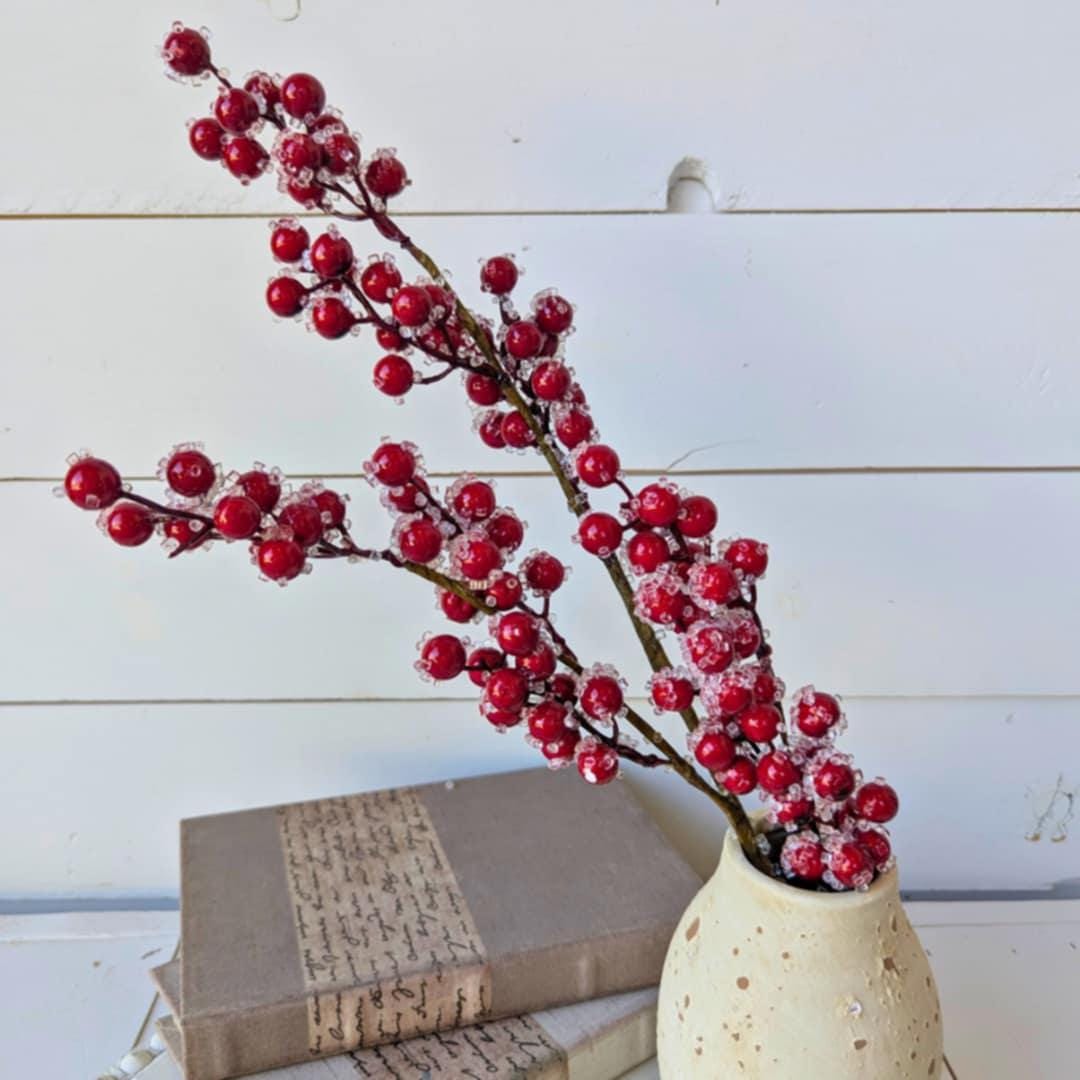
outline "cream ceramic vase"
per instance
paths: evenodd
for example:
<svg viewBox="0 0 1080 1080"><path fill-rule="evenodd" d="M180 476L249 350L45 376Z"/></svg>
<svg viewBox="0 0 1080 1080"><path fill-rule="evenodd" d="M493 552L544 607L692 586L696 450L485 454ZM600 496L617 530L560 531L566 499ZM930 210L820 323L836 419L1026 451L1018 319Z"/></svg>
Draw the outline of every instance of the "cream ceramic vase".
<svg viewBox="0 0 1080 1080"><path fill-rule="evenodd" d="M751 865L729 829L718 868L687 908L668 949L660 987L658 1013L658 1058L662 1080L761 1078L791 1080L884 1080L944 1077L942 1021L936 986L925 953L900 903L895 869L880 878L866 892L829 893L801 890L765 876Z"/></svg>

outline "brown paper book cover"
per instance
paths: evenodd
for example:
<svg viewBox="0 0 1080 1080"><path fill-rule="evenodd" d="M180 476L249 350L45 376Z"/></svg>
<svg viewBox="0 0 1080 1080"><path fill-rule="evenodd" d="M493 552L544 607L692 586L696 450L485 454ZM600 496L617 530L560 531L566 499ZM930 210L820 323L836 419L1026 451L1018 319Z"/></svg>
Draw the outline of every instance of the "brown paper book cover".
<svg viewBox="0 0 1080 1080"><path fill-rule="evenodd" d="M506 1018L449 1032L419 1036L405 1042L358 1050L257 1074L257 1080L496 1080L613 1080L655 1054L656 989L650 988L518 1017ZM158 1020L158 1028L175 1062L159 1063L154 1080L178 1080L182 1074L183 1054L180 1032L172 1016ZM179 963L175 961L157 968L153 973L166 1004L175 1011L179 993Z"/></svg>
<svg viewBox="0 0 1080 1080"><path fill-rule="evenodd" d="M218 1080L616 994L657 983L668 939L700 882L622 782L594 789L573 773L538 769L187 820L181 823L181 899L182 952L179 1021L187 1080Z"/></svg>

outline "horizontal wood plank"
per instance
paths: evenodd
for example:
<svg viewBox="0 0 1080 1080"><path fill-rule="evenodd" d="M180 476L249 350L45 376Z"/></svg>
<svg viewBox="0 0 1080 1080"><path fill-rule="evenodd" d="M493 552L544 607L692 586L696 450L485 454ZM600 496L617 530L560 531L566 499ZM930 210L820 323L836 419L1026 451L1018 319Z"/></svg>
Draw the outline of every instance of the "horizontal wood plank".
<svg viewBox="0 0 1080 1080"><path fill-rule="evenodd" d="M1074 355L1080 319L1072 285L1080 258L1080 217L1034 216L673 217L429 218L415 223L415 235L455 271L465 297L477 301L476 256L513 248L527 265L524 296L555 282L579 307L567 355L591 399L601 434L620 450L627 468L696 470L1079 466L1080 370ZM489 451L475 437L458 379L414 390L402 408L371 386L371 367L380 353L371 337L328 342L269 316L261 296L272 269L266 224L252 221L0 222L9 264L22 268L6 282L7 317L0 329L0 476L57 476L70 449L88 444L133 475L146 475L174 441L200 438L230 466L270 460L295 473L356 473L380 434L408 436L422 444L433 470L542 468L538 456ZM363 232L357 251L382 250Z"/></svg>
<svg viewBox="0 0 1080 1080"><path fill-rule="evenodd" d="M0 757L0 894L137 895L175 894L177 884L176 827L180 817L375 788L527 767L540 762L516 730L500 737L489 730L469 703L387 703L170 706L79 706L0 709L4 729L20 731L18 746ZM1043 889L1075 874L1074 840L1066 822L1056 843L1056 824L1067 816L1066 800L1060 799L1038 841L1030 838L1057 785L1077 790L1080 743L1076 699L850 700L846 746L869 776L885 774L901 793L902 808L893 830L905 889ZM714 806L673 775L627 767L626 774L676 845L703 875L712 871L722 825Z"/></svg>
<svg viewBox="0 0 1080 1080"><path fill-rule="evenodd" d="M542 13L519 13L491 0L435 8L425 0L331 0L303 5L294 21L275 20L271 5L189 0L182 13L190 25L211 24L216 56L239 76L260 65L272 71L315 70L363 137L363 147L399 146L417 183L402 205L418 211L660 209L677 166L707 177L721 209L1078 206L1073 46L1080 23L1075 4L1052 0L1032 20L1022 4L870 0L858 6L785 0L755 8L729 0L692 4L635 4L551 0ZM163 78L155 49L178 10L174 4L147 1L120 15L54 0L43 0L10 11L4 29L14 48L0 78L0 94L15 102L6 131L13 147L33 147L5 177L0 209L9 213L175 213L265 210L277 204L270 181L245 189L188 151L182 121L208 108L211 90L175 86Z"/></svg>
<svg viewBox="0 0 1080 1080"><path fill-rule="evenodd" d="M762 614L772 631L779 670L793 688L808 681L846 694L1067 694L1080 692L1073 650L1080 628L1080 579L1066 570L1080 544L1080 477L1045 475L696 477L692 487L713 497L721 511L720 533L758 536L771 544L771 568L761 590ZM460 680L433 688L413 672L414 644L424 631L448 626L434 608L434 587L385 565L322 564L283 590L259 580L244 544L222 545L169 562L154 542L134 551L117 547L96 531L93 516L51 496L48 483L0 485L0 519L11 522L6 557L0 563L0 593L5 599L0 700L85 700L325 698L472 697L472 685ZM614 661L636 687L648 672L621 607L599 561L570 545L571 521L550 478L502 480L496 492L530 523L523 551L544 547L574 564L574 575L554 600L557 625L584 661ZM349 485L354 535L379 547L389 538L389 518L368 487ZM473 640L485 638L484 625L467 628Z"/></svg>

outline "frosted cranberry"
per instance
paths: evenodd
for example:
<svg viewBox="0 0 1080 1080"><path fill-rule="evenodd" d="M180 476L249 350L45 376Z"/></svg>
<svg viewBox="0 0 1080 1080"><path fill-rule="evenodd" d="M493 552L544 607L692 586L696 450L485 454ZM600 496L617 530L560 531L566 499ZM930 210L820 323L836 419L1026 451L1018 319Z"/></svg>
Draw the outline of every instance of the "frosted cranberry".
<svg viewBox="0 0 1080 1080"><path fill-rule="evenodd" d="M823 738L839 720L841 713L839 701L831 695L820 692L811 692L799 696L794 704L793 715L797 729L809 738Z"/></svg>
<svg viewBox="0 0 1080 1080"><path fill-rule="evenodd" d="M228 494L221 498L216 505L213 516L215 529L225 538L231 540L247 539L254 535L261 523L262 511L254 500L244 494Z"/></svg>
<svg viewBox="0 0 1080 1080"><path fill-rule="evenodd" d="M610 485L617 479L620 467L620 461L616 452L609 446L602 444L594 444L585 448L576 458L576 471L579 478L588 486L600 488Z"/></svg>
<svg viewBox="0 0 1080 1080"><path fill-rule="evenodd" d="M355 139L345 131L335 131L326 136L322 143L323 159L327 170L334 175L341 175L350 171L358 165L360 158L360 149Z"/></svg>
<svg viewBox="0 0 1080 1080"><path fill-rule="evenodd" d="M175 451L165 464L165 478L168 485L172 490L185 497L194 498L204 496L213 486L217 478L214 465L204 453L193 449Z"/></svg>
<svg viewBox="0 0 1080 1080"><path fill-rule="evenodd" d="M703 563L695 566L691 573L691 582L696 597L703 602L718 605L724 605L739 597L739 582L733 568L724 561Z"/></svg>
<svg viewBox="0 0 1080 1080"><path fill-rule="evenodd" d="M488 406L496 404L501 398L501 390L497 380L489 376L480 373L472 372L467 375L465 383L467 395L470 401L477 405Z"/></svg>
<svg viewBox="0 0 1080 1080"><path fill-rule="evenodd" d="M686 594L662 581L645 581L638 588L635 594L635 602L638 613L650 621L662 625L673 625L679 620L689 600Z"/></svg>
<svg viewBox="0 0 1080 1080"><path fill-rule="evenodd" d="M110 539L121 546L132 547L144 544L154 533L154 518L148 509L138 504L129 502L119 502L109 511L105 521L106 531Z"/></svg>
<svg viewBox="0 0 1080 1080"><path fill-rule="evenodd" d="M340 339L350 331L356 320L348 306L340 300L334 297L322 296L314 302L311 309L311 325L321 337L331 340Z"/></svg>
<svg viewBox="0 0 1080 1080"><path fill-rule="evenodd" d="M531 615L524 612L508 612L498 620L495 637L498 645L505 653L515 656L525 656L535 651L540 643L540 628L536 619Z"/></svg>
<svg viewBox="0 0 1080 1080"><path fill-rule="evenodd" d="M224 147L223 156L226 167L232 175L242 180L248 180L258 177L266 167L268 156L262 145L255 140L244 136L237 136L228 140Z"/></svg>
<svg viewBox="0 0 1080 1080"><path fill-rule="evenodd" d="M712 500L704 496L692 495L682 500L677 519L678 528L686 538L701 538L707 536L716 526L718 519L717 509Z"/></svg>
<svg viewBox="0 0 1080 1080"><path fill-rule="evenodd" d="M281 486L268 474L260 470L252 470L239 476L237 482L243 493L253 500L263 513L269 513L276 506L281 494Z"/></svg>
<svg viewBox="0 0 1080 1080"><path fill-rule="evenodd" d="M453 297L448 290L436 284L432 283L424 286L433 310L440 319L453 310L455 306Z"/></svg>
<svg viewBox="0 0 1080 1080"><path fill-rule="evenodd" d="M532 737L542 742L546 742L559 738L566 728L566 721L567 709L562 705L553 701L543 701L529 710L527 716L527 721L529 733Z"/></svg>
<svg viewBox="0 0 1080 1080"><path fill-rule="evenodd" d="M745 659L755 654L761 645L761 633L751 615L742 611L741 616L732 623L731 630L733 644L737 657Z"/></svg>
<svg viewBox="0 0 1080 1080"><path fill-rule="evenodd" d="M524 538L524 527L519 519L510 511L496 511L485 525L485 530L489 538L504 552L514 551L520 546Z"/></svg>
<svg viewBox="0 0 1080 1080"><path fill-rule="evenodd" d="M466 667L466 654L464 646L460 639L450 634L432 636L423 644L419 663L422 670L435 680L448 680L457 677Z"/></svg>
<svg viewBox="0 0 1080 1080"><path fill-rule="evenodd" d="M751 689L740 676L739 671L720 677L711 688L711 697L716 707L723 715L730 716L736 715L752 704L752 693Z"/></svg>
<svg viewBox="0 0 1080 1080"><path fill-rule="evenodd" d="M580 734L574 729L566 728L557 738L544 743L541 748L541 752L546 759L554 765L570 761L580 740Z"/></svg>
<svg viewBox="0 0 1080 1080"><path fill-rule="evenodd" d="M225 130L234 134L245 134L260 117L259 107L255 98L245 90L233 87L224 89L216 99L213 109L215 117Z"/></svg>
<svg viewBox="0 0 1080 1080"><path fill-rule="evenodd" d="M724 557L731 565L752 577L760 577L765 573L768 563L768 554L767 545L753 539L741 538L732 541L725 552Z"/></svg>
<svg viewBox="0 0 1080 1080"><path fill-rule="evenodd" d="M724 731L714 730L703 733L694 748L695 757L700 764L711 772L720 772L731 766L736 756L735 742Z"/></svg>
<svg viewBox="0 0 1080 1080"><path fill-rule="evenodd" d="M872 875L871 858L867 851L856 842L843 842L835 849L829 853L828 862L829 870L843 888L855 888L870 882Z"/></svg>
<svg viewBox="0 0 1080 1080"><path fill-rule="evenodd" d="M271 113L280 100L280 91L278 86L270 75L264 72L255 72L244 81L244 89L257 98L261 98L264 104L266 113Z"/></svg>
<svg viewBox="0 0 1080 1080"><path fill-rule="evenodd" d="M591 512L583 517L579 523L578 534L584 551L605 558L617 551L622 539L623 526L615 517L604 512Z"/></svg>
<svg viewBox="0 0 1080 1080"><path fill-rule="evenodd" d="M204 160L219 160L222 156L224 131L215 118L206 117L197 120L192 123L188 131L189 143L196 154Z"/></svg>
<svg viewBox="0 0 1080 1080"><path fill-rule="evenodd" d="M272 253L277 260L287 263L295 263L301 260L309 244L309 235L306 229L296 221L289 221L278 224L272 231L270 245Z"/></svg>
<svg viewBox="0 0 1080 1080"><path fill-rule="evenodd" d="M557 701L573 701L576 697L576 681L573 676L565 673L560 673L551 678L549 686L550 693Z"/></svg>
<svg viewBox="0 0 1080 1080"><path fill-rule="evenodd" d="M501 427L501 435L506 445L518 449L522 449L535 444L535 435L525 419L520 413L514 411L506 413L502 420Z"/></svg>
<svg viewBox="0 0 1080 1080"><path fill-rule="evenodd" d="M104 460L92 457L86 457L77 461L69 467L64 480L64 486L68 499L79 508L90 510L100 510L111 506L121 494L122 486L121 477L115 468Z"/></svg>
<svg viewBox="0 0 1080 1080"><path fill-rule="evenodd" d="M547 360L537 365L530 378L530 385L537 398L546 401L554 401L562 399L569 389L571 378L568 370L562 363L552 360Z"/></svg>
<svg viewBox="0 0 1080 1080"><path fill-rule="evenodd" d="M559 335L569 329L573 318L573 308L562 296L549 294L538 299L534 304L534 317L537 325L546 333Z"/></svg>
<svg viewBox="0 0 1080 1080"><path fill-rule="evenodd" d="M376 362L373 371L373 382L377 389L388 396L400 397L410 390L414 382L414 371L410 362L400 355L388 354Z"/></svg>
<svg viewBox="0 0 1080 1080"><path fill-rule="evenodd" d="M771 794L782 794L799 781L801 774L797 765L784 751L776 750L763 755L757 763L757 783L763 790Z"/></svg>
<svg viewBox="0 0 1080 1080"><path fill-rule="evenodd" d="M890 821L898 814L899 802L897 794L891 786L881 781L872 781L864 784L857 791L854 798L854 807L856 815L865 820L877 823L884 823Z"/></svg>
<svg viewBox="0 0 1080 1080"><path fill-rule="evenodd" d="M360 274L360 285L362 290L371 300L381 303L388 301L392 292L401 286L402 282L401 274L393 263L387 260L380 260L368 264Z"/></svg>
<svg viewBox="0 0 1080 1080"><path fill-rule="evenodd" d="M283 507L278 516L279 523L291 529L295 540L305 548L311 546L321 539L324 527L321 514L317 506L312 501L293 501Z"/></svg>
<svg viewBox="0 0 1080 1080"><path fill-rule="evenodd" d="M585 679L579 691L579 699L582 710L590 717L597 720L608 720L615 716L623 706L624 696L621 686L615 678L605 675L594 675Z"/></svg>
<svg viewBox="0 0 1080 1080"><path fill-rule="evenodd" d="M263 575L273 581L286 581L294 579L302 572L305 562L304 548L295 540L279 538L264 541L258 545L256 552L257 564Z"/></svg>
<svg viewBox="0 0 1080 1080"><path fill-rule="evenodd" d="M509 711L518 711L524 704L528 695L529 679L519 670L504 667L492 672L485 683L484 692L485 700L496 708Z"/></svg>
<svg viewBox="0 0 1080 1080"><path fill-rule="evenodd" d="M823 799L837 800L847 798L855 787L855 777L851 768L845 763L838 761L826 761L815 772L813 782L815 792Z"/></svg>
<svg viewBox="0 0 1080 1080"><path fill-rule="evenodd" d="M753 762L741 755L737 755L730 765L719 774L718 778L727 791L736 795L743 795L748 794L754 790L757 784L756 769Z"/></svg>
<svg viewBox="0 0 1080 1080"><path fill-rule="evenodd" d="M790 836L786 839L781 856L781 862L787 874L809 882L820 880L825 873L825 855L823 847L811 834Z"/></svg>
<svg viewBox="0 0 1080 1080"><path fill-rule="evenodd" d="M407 348L407 344L404 338L399 335L396 330L389 328L378 328L375 333L375 337L378 344L384 349L391 351Z"/></svg>
<svg viewBox="0 0 1080 1080"><path fill-rule="evenodd" d="M737 718L740 728L745 736L753 742L762 743L770 743L776 736L780 727L781 717L779 712L774 705L764 704L747 707Z"/></svg>
<svg viewBox="0 0 1080 1080"><path fill-rule="evenodd" d="M536 680L547 680L554 674L556 663L556 658L553 650L548 645L541 645L537 650L525 656L516 658L516 666L525 672L532 678Z"/></svg>
<svg viewBox="0 0 1080 1080"><path fill-rule="evenodd" d="M650 695L655 706L663 711L680 712L691 706L695 695L694 685L689 679L675 674L666 674L660 673L653 677L650 687Z"/></svg>
<svg viewBox="0 0 1080 1080"><path fill-rule="evenodd" d="M526 582L532 590L541 595L549 595L560 588L565 579L566 571L562 562L550 553L539 551L527 558L522 567Z"/></svg>
<svg viewBox="0 0 1080 1080"><path fill-rule="evenodd" d="M319 511L325 527L332 528L340 528L345 521L346 508L344 498L333 490L325 489L317 492L313 495L311 500Z"/></svg>
<svg viewBox="0 0 1080 1080"><path fill-rule="evenodd" d="M211 60L210 46L206 39L195 30L177 25L167 36L164 42L162 52L168 66L178 74L186 76L195 76L203 74L210 68Z"/></svg>
<svg viewBox="0 0 1080 1080"><path fill-rule="evenodd" d="M275 148L275 155L285 172L295 177L318 169L322 162L323 151L319 144L310 136L299 132L290 132L283 137Z"/></svg>
<svg viewBox="0 0 1080 1080"><path fill-rule="evenodd" d="M353 252L350 243L342 236L332 233L325 233L317 237L312 245L310 255L312 267L322 278L331 278L339 276L349 269L353 261Z"/></svg>
<svg viewBox="0 0 1080 1080"><path fill-rule="evenodd" d="M527 320L522 320L512 324L507 328L505 338L506 351L513 357L522 360L531 358L537 355L540 350L542 342L542 336L535 323Z"/></svg>
<svg viewBox="0 0 1080 1080"><path fill-rule="evenodd" d="M677 491L668 485L660 483L645 485L637 495L634 506L638 519L647 525L655 527L666 527L674 523L680 508L680 498Z"/></svg>
<svg viewBox="0 0 1080 1080"><path fill-rule="evenodd" d="M588 413L576 408L564 410L556 419L555 426L555 433L560 442L569 449L573 449L590 437L594 427L593 422Z"/></svg>
<svg viewBox="0 0 1080 1080"><path fill-rule="evenodd" d="M426 502L426 497L414 483L407 483L405 485L384 491L381 498L384 504L402 513L410 513L419 510Z"/></svg>
<svg viewBox="0 0 1080 1080"><path fill-rule="evenodd" d="M370 463L372 475L383 484L394 487L404 484L413 479L417 465L415 457L411 450L402 444L387 442L379 445L372 455Z"/></svg>
<svg viewBox="0 0 1080 1080"><path fill-rule="evenodd" d="M478 612L475 606L466 599L448 590L440 590L438 594L439 604L445 616L453 622L462 623L470 622Z"/></svg>
<svg viewBox="0 0 1080 1080"><path fill-rule="evenodd" d="M394 316L404 327L416 327L424 324L429 318L431 311L431 304L429 296L423 288L419 286L411 285L400 288L395 294L391 302L391 309Z"/></svg>
<svg viewBox="0 0 1080 1080"><path fill-rule="evenodd" d="M482 646L470 652L467 661L468 672L470 680L477 686L483 687L486 683L491 672L504 666L505 658L499 650L489 646Z"/></svg>
<svg viewBox="0 0 1080 1080"><path fill-rule="evenodd" d="M464 578L476 581L486 580L502 564L502 556L496 545L487 538L473 536L463 536L455 541L453 547L453 563L458 573Z"/></svg>
<svg viewBox="0 0 1080 1080"><path fill-rule="evenodd" d="M443 538L441 533L431 520L425 517L421 517L403 526L398 535L398 544L402 557L409 561L421 564L429 563L437 558L442 548Z"/></svg>
<svg viewBox="0 0 1080 1080"><path fill-rule="evenodd" d="M706 624L695 629L687 635L685 640L688 657L695 666L706 675L718 674L730 667L734 652L730 636L722 627Z"/></svg>
<svg viewBox="0 0 1080 1080"><path fill-rule="evenodd" d="M401 193L407 184L407 175L405 167L399 159L394 156L385 154L377 154L368 164L364 174L364 182L371 193L383 199L391 198Z"/></svg>
<svg viewBox="0 0 1080 1080"><path fill-rule="evenodd" d="M321 185L315 182L304 183L296 179L290 179L286 185L286 191L295 201L306 208L311 209L323 206L324 190Z"/></svg>
<svg viewBox="0 0 1080 1080"><path fill-rule="evenodd" d="M498 709L485 702L481 702L481 712L492 726L498 730L503 731L520 723L521 719L520 712Z"/></svg>
<svg viewBox="0 0 1080 1080"><path fill-rule="evenodd" d="M506 414L497 410L490 410L483 415L477 426L477 432L484 443L489 447L495 449L500 449L506 446L505 438L502 433L502 424Z"/></svg>
<svg viewBox="0 0 1080 1080"><path fill-rule="evenodd" d="M501 611L507 610L517 605L522 598L523 590L520 579L513 573L500 571L493 575L485 588L485 598L488 604Z"/></svg>
<svg viewBox="0 0 1080 1080"><path fill-rule="evenodd" d="M306 291L303 285L295 278L288 276L283 276L270 281L265 294L267 305L274 314L283 318L295 316L303 309L306 299Z"/></svg>
<svg viewBox="0 0 1080 1080"><path fill-rule="evenodd" d="M612 748L591 740L577 751L576 763L579 774L588 784L601 785L609 783L617 777L619 770L619 754Z"/></svg>
<svg viewBox="0 0 1080 1080"><path fill-rule="evenodd" d="M314 117L323 112L326 99L325 91L320 81L312 75L304 73L296 73L288 76L281 82L280 93L281 104L286 113L296 119L303 120L309 117Z"/></svg>
<svg viewBox="0 0 1080 1080"><path fill-rule="evenodd" d="M632 536L627 545L627 557L632 567L640 573L651 573L667 562L670 556L670 551L667 540L657 533L643 529Z"/></svg>
<svg viewBox="0 0 1080 1080"><path fill-rule="evenodd" d="M512 291L518 280L518 270L513 259L508 256L496 256L489 259L483 264L480 275L482 290L498 295L504 295Z"/></svg>
<svg viewBox="0 0 1080 1080"><path fill-rule="evenodd" d="M770 670L763 668L755 672L753 684L753 695L756 701L774 703L782 696L782 687Z"/></svg>
<svg viewBox="0 0 1080 1080"><path fill-rule="evenodd" d="M876 869L882 869L888 862L892 853L890 840L883 830L868 828L858 828L853 831L854 841L868 853Z"/></svg>
<svg viewBox="0 0 1080 1080"><path fill-rule="evenodd" d="M778 801L774 808L775 820L780 824L793 824L811 816L814 808L813 803L810 799L801 796L791 799L786 799Z"/></svg>

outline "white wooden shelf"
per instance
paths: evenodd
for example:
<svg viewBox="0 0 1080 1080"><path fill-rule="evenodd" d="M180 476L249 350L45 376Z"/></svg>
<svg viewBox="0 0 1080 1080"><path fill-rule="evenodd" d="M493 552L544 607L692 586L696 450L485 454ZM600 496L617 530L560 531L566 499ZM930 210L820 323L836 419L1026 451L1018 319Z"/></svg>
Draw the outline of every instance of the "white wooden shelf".
<svg viewBox="0 0 1080 1080"><path fill-rule="evenodd" d="M948 1055L956 1077L966 1080L1070 1080L1078 1074L1074 1030L1076 1001L1080 998L1080 901L913 903L907 907L932 959L943 1001ZM145 1045L150 1033L145 1021L154 1001L146 971L172 955L179 919L176 912L113 912L0 917L0 983L5 989L0 1025L6 1076L32 1077L38 1080L97 1078L135 1045ZM178 1074L163 1058L140 1073L140 1080L173 1080ZM626 1080L657 1080L656 1063L645 1063Z"/></svg>

